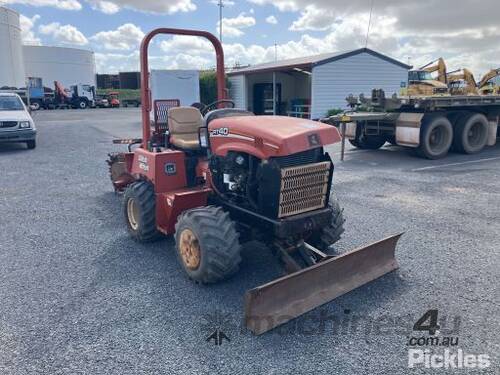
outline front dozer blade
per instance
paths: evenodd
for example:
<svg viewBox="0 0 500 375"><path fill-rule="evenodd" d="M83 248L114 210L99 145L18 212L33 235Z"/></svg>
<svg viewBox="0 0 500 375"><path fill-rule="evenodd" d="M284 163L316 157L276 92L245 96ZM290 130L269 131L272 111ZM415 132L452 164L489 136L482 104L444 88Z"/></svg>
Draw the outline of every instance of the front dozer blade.
<svg viewBox="0 0 500 375"><path fill-rule="evenodd" d="M397 242L403 233L401 233L370 244L333 258L329 258L311 266L247 291L245 297L245 324L249 330L258 335L301 315L348 292L376 279L398 268L395 253Z"/></svg>

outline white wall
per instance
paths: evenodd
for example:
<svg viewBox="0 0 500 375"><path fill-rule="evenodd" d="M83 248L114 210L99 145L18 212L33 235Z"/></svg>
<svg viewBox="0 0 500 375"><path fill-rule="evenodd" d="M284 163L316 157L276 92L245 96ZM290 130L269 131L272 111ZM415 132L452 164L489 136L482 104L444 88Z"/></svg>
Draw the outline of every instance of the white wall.
<svg viewBox="0 0 500 375"><path fill-rule="evenodd" d="M361 93L370 97L372 89L376 88L385 90L386 96L390 96L394 93L399 93L400 89L400 84L407 81L407 69L365 52L339 60L313 67L312 73L312 118L319 118L325 116L328 109L337 108L347 109L347 103L345 99L349 94L358 95Z"/></svg>
<svg viewBox="0 0 500 375"><path fill-rule="evenodd" d="M229 90L229 98L235 102L235 108L247 109L247 96L246 79L246 75L235 75L229 77L229 81L231 86Z"/></svg>
<svg viewBox="0 0 500 375"><path fill-rule="evenodd" d="M19 17L18 13L10 9L4 7L0 7L0 87L5 86L20 88L26 86L25 75L23 63L21 33Z"/></svg>
<svg viewBox="0 0 500 375"><path fill-rule="evenodd" d="M44 86L50 87L54 87L54 81L59 81L66 87L79 83L95 85L95 64L94 53L91 51L72 48L37 46L23 46L25 73L27 77L38 77L42 78Z"/></svg>
<svg viewBox="0 0 500 375"><path fill-rule="evenodd" d="M195 70L151 70L150 82L153 102L159 99L179 99L181 106L189 106L196 102L200 102L200 94L199 71Z"/></svg>

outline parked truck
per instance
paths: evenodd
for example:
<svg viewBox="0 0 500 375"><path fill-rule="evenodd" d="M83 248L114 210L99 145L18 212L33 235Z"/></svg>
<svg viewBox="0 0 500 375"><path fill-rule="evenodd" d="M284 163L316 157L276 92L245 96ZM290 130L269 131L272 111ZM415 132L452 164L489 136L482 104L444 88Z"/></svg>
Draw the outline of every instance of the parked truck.
<svg viewBox="0 0 500 375"><path fill-rule="evenodd" d="M54 93L54 102L49 104L53 104L56 108L65 107L84 109L91 107L95 107L95 87L91 85L85 84L78 84L70 86L69 90L65 89L63 85L60 82L56 81L54 83L55 88Z"/></svg>
<svg viewBox="0 0 500 375"><path fill-rule="evenodd" d="M76 84L67 89L59 82L55 81L53 90L43 86L42 78L29 77L27 88L23 88L15 91L21 97L25 104L29 103L32 109L37 110L41 108L47 109L64 108L77 108L84 109L88 107L95 107L96 94L94 86L86 84Z"/></svg>
<svg viewBox="0 0 500 375"><path fill-rule="evenodd" d="M458 152L469 154L480 152L487 146L495 145L498 134L498 128L500 116L500 95L477 95L398 97L385 98L385 91L374 89L370 98L349 96L347 99L353 111L323 119L322 121L335 125L345 124L345 135L352 145L362 149L377 149L383 146L386 142L415 149L419 156L430 159L444 158L451 149ZM363 111L355 110L363 107Z"/></svg>

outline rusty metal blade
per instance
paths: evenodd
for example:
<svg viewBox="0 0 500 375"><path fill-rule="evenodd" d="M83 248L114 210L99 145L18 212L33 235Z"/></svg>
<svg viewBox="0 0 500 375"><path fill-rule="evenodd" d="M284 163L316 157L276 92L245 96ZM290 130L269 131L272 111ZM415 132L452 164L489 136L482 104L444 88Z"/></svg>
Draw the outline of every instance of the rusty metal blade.
<svg viewBox="0 0 500 375"><path fill-rule="evenodd" d="M245 297L245 324L249 330L258 335L299 316L329 301L378 278L385 274L398 268L395 253L397 242L403 233L400 233L319 263L247 291Z"/></svg>

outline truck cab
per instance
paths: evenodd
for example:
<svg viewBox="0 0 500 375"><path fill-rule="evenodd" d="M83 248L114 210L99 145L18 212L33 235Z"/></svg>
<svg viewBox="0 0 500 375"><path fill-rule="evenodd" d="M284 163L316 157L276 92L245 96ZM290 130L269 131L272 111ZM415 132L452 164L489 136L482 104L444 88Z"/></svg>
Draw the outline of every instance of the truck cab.
<svg viewBox="0 0 500 375"><path fill-rule="evenodd" d="M430 71L417 69L415 70L410 70L408 73L408 95L424 95L447 94L448 88L446 84L437 80L433 78L433 77Z"/></svg>
<svg viewBox="0 0 500 375"><path fill-rule="evenodd" d="M95 87L91 85L85 84L79 84L70 86L70 92L72 100L72 104L77 108L84 109L88 107L95 107L95 100L96 96L95 91Z"/></svg>

